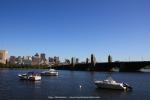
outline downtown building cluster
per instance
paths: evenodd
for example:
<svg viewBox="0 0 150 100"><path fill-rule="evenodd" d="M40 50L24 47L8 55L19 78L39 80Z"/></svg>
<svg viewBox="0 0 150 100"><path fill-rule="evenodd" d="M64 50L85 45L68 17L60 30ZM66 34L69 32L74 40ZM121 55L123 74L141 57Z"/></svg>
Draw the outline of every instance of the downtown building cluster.
<svg viewBox="0 0 150 100"><path fill-rule="evenodd" d="M47 60L46 55L45 53L41 53L39 54L37 53L33 56L12 56L8 57L8 51L4 50L0 50L0 63L3 64L8 64L15 65L13 64L24 65L52 65L59 64L60 62L59 57L54 56L56 57L49 57Z"/></svg>
<svg viewBox="0 0 150 100"><path fill-rule="evenodd" d="M94 65L95 67L96 62L97 64L96 58L94 54L91 54L91 58L89 59L90 58L86 58L86 60L82 62L79 62L79 58L72 57L71 59L66 59L62 62L61 62L59 57L58 56L50 57L46 58L46 54L44 53L36 53L35 55L31 56L10 56L8 59L8 51L4 50L0 50L0 63L4 64L8 64L15 65L15 64L22 65L68 65L72 64L70 65L74 66L79 63L86 64L87 64L91 63L93 67ZM109 54L108 58L108 62L112 62L112 58Z"/></svg>
<svg viewBox="0 0 150 100"><path fill-rule="evenodd" d="M26 65L55 65L60 63L59 57L54 56L56 57L49 57L47 60L46 55L45 53L39 53L41 54L37 53L33 56L17 56L19 57L14 56L10 56L9 61L8 59L9 64L13 64Z"/></svg>
<svg viewBox="0 0 150 100"><path fill-rule="evenodd" d="M19 57L14 56L10 56L9 61L8 59L9 64L16 64L29 65L44 65L48 64L47 61L47 60L44 53L39 54L37 53L33 56L17 56Z"/></svg>

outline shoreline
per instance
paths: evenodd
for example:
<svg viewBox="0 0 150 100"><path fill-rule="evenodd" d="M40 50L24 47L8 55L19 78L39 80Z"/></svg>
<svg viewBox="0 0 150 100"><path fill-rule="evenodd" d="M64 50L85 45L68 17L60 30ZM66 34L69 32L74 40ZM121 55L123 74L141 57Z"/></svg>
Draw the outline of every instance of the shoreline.
<svg viewBox="0 0 150 100"><path fill-rule="evenodd" d="M53 68L57 70L63 70L78 71L82 71L97 72L123 72L118 70L120 69L115 68L117 69L109 70L96 70L96 67L89 66L91 67L88 66L86 67L87 66L82 67L82 68L78 66L74 66L74 67L70 65L67 65L63 66L54 66L50 67ZM31 65L10 65L6 64L8 65L0 64L0 69L6 69L4 68L9 69L47 69L51 68L46 65L33 65L35 66ZM143 68L138 71L123 71L126 72L150 72L150 66Z"/></svg>

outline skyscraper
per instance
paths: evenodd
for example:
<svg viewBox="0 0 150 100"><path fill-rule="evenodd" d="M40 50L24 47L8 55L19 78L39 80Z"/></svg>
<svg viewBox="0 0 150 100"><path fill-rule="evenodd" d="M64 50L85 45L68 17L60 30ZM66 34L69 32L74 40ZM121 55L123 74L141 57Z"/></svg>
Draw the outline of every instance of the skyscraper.
<svg viewBox="0 0 150 100"><path fill-rule="evenodd" d="M54 58L53 57L49 57L49 62L50 64L54 64Z"/></svg>
<svg viewBox="0 0 150 100"><path fill-rule="evenodd" d="M36 53L32 58L32 65L40 65L40 57L38 53Z"/></svg>
<svg viewBox="0 0 150 100"><path fill-rule="evenodd" d="M86 64L90 63L89 62L89 58L86 58Z"/></svg>
<svg viewBox="0 0 150 100"><path fill-rule="evenodd" d="M41 53L40 56L41 61L40 62L41 64L46 65L47 63L46 54L45 53Z"/></svg>
<svg viewBox="0 0 150 100"><path fill-rule="evenodd" d="M75 66L76 62L76 60L74 56L73 58L72 56L71 61L72 66Z"/></svg>
<svg viewBox="0 0 150 100"><path fill-rule="evenodd" d="M46 54L44 53L42 53L40 54L41 60L45 61L46 59Z"/></svg>
<svg viewBox="0 0 150 100"><path fill-rule="evenodd" d="M91 56L91 65L94 66L95 66L96 62L96 58L92 53Z"/></svg>
<svg viewBox="0 0 150 100"><path fill-rule="evenodd" d="M4 50L0 50L0 63L5 64L6 64L7 57L8 55L8 51Z"/></svg>

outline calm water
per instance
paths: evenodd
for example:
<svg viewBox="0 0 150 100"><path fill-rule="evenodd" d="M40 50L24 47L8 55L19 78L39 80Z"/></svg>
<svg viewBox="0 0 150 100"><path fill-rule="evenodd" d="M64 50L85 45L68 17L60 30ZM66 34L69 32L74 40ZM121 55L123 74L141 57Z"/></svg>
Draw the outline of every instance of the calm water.
<svg viewBox="0 0 150 100"><path fill-rule="evenodd" d="M52 100L55 95L55 99L53 99L54 100L65 100L61 98L58 97L67 97L67 99L70 97L98 97L94 99L96 100L146 100L150 100L150 74L149 72L141 73L124 73L114 72L112 73L112 77L118 81L122 82L123 81L128 83L133 86L134 90L129 92L112 90L101 89L97 89L93 82L93 81L99 79L97 80L105 79L105 78L107 74L106 72L94 72L74 71L59 71L59 76L44 77L43 76L41 81L36 82L24 81L19 80L17 76L18 73L24 73L30 71L35 71L40 72L44 70L30 69L31 70L20 69L12 69L14 70L6 69L0 69L0 100ZM83 86L81 87L83 88L79 88L79 85ZM90 98L89 98L88 100L94 100ZM87 100L86 98L82 99L83 100ZM69 100L74 100L70 98Z"/></svg>

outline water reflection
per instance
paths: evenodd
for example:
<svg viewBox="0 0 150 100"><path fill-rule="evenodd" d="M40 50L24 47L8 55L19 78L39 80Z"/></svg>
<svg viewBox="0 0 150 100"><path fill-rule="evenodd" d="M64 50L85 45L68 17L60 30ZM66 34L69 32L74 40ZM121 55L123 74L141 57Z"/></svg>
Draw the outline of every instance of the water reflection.
<svg viewBox="0 0 150 100"><path fill-rule="evenodd" d="M123 96L128 95L132 93L132 91L126 91L118 90L104 89L96 88L94 93L96 93L93 95L97 96L101 96L103 99L107 99L110 100L114 98L115 100L114 96L115 97L116 95L117 98L116 99L118 99L122 97Z"/></svg>
<svg viewBox="0 0 150 100"><path fill-rule="evenodd" d="M25 84L32 85L40 85L41 83L41 81L34 81L24 80L20 80L19 78L19 81Z"/></svg>

